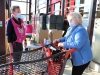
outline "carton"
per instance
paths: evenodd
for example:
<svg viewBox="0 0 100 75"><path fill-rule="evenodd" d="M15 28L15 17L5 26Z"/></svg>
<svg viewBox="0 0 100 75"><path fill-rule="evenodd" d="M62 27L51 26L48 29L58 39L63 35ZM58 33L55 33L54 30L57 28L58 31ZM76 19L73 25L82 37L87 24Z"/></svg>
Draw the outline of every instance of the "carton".
<svg viewBox="0 0 100 75"><path fill-rule="evenodd" d="M46 26L47 30L52 29L56 29L56 16L52 14L48 15L46 17Z"/></svg>
<svg viewBox="0 0 100 75"><path fill-rule="evenodd" d="M48 39L48 30L40 30L40 32L38 34L38 43L45 41L43 40L45 39L43 38Z"/></svg>
<svg viewBox="0 0 100 75"><path fill-rule="evenodd" d="M58 39L62 37L63 32L64 31L60 30L52 29L54 30L49 30L49 38L51 41L52 42L54 41L52 40Z"/></svg>

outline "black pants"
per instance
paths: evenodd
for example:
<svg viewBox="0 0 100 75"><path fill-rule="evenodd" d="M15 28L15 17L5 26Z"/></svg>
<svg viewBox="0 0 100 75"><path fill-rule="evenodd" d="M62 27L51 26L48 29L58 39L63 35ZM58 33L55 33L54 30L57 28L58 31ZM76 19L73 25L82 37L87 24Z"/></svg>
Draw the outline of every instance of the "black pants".
<svg viewBox="0 0 100 75"><path fill-rule="evenodd" d="M22 43L18 43L16 41L13 45L13 51L15 52L19 52L23 51L23 48ZM23 55L18 53L13 55L14 62L20 61L21 59L21 55Z"/></svg>
<svg viewBox="0 0 100 75"><path fill-rule="evenodd" d="M82 75L84 71L88 66L90 62L87 62L89 63L79 66L73 66L72 71L72 75Z"/></svg>

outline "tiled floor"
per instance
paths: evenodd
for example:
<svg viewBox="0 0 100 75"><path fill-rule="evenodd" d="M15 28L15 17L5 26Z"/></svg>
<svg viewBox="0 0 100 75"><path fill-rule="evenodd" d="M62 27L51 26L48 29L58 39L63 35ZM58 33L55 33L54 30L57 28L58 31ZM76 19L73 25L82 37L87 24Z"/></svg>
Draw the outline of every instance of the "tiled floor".
<svg viewBox="0 0 100 75"><path fill-rule="evenodd" d="M71 75L71 71L72 69L70 60L68 60L66 65L65 70L63 75ZM86 69L83 75L100 75L100 73L98 73L95 71L88 69Z"/></svg>

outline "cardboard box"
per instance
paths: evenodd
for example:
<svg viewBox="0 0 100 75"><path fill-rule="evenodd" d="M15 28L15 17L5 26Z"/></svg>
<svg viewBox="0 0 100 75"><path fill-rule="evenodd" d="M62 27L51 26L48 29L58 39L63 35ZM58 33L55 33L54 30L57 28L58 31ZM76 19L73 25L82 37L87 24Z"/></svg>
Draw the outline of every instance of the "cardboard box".
<svg viewBox="0 0 100 75"><path fill-rule="evenodd" d="M38 43L45 41L43 40L45 39L43 38L48 39L48 30L40 30L39 34L38 35Z"/></svg>
<svg viewBox="0 0 100 75"><path fill-rule="evenodd" d="M38 43L45 41L44 40L44 38L51 41L52 43L53 41L54 40L62 37L63 31L61 30L53 29L51 30L39 30L41 31L37 34L38 38L37 37Z"/></svg>
<svg viewBox="0 0 100 75"><path fill-rule="evenodd" d="M63 31L62 30L58 30L54 29L55 30L49 30L49 38L51 41L52 42L54 41L52 40L58 39L62 37Z"/></svg>

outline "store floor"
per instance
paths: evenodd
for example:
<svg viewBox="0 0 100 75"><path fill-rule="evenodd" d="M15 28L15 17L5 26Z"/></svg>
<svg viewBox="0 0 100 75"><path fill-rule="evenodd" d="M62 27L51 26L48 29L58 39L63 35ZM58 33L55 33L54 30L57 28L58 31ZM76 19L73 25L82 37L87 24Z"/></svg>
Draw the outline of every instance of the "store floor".
<svg viewBox="0 0 100 75"><path fill-rule="evenodd" d="M68 60L66 65L65 70L63 75L71 75L72 67L71 62L72 61ZM86 69L83 75L100 75L100 73L97 72L91 69Z"/></svg>

